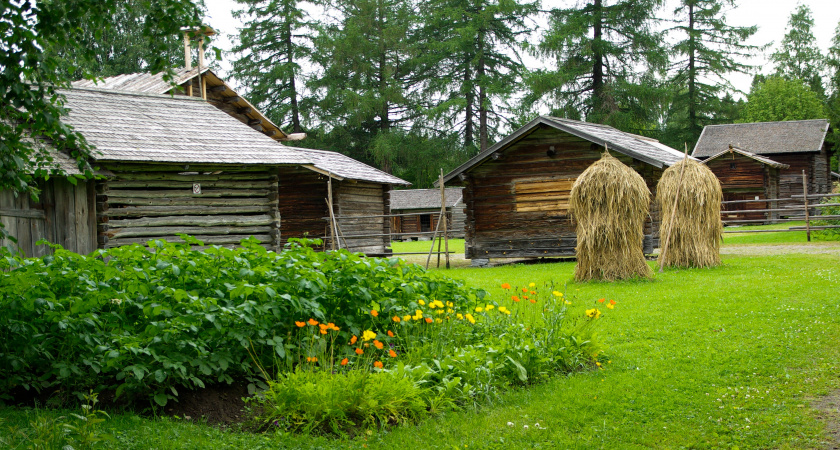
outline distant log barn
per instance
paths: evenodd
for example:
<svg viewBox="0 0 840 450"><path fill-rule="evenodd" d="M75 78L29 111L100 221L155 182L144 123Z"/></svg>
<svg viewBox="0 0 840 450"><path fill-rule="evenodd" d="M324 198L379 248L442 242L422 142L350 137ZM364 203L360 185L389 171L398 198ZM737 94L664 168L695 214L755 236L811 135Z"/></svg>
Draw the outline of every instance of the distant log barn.
<svg viewBox="0 0 840 450"><path fill-rule="evenodd" d="M654 140L622 132L611 127L572 120L541 116L447 174L443 181L448 185L462 185L466 214L466 259L573 256L576 243L575 227L568 213L570 191L577 177L591 164L599 159L605 147L616 157L640 173L653 193L664 168L682 159L683 154ZM658 244L659 215L651 196L651 214L644 226L644 249L649 254Z"/></svg>
<svg viewBox="0 0 840 450"><path fill-rule="evenodd" d="M430 240L438 226L441 208L441 193L439 189L406 189L392 191L390 196L392 217L391 221L392 239L401 241L410 240ZM463 238L465 218L462 188L446 188L444 194L447 219L447 233L450 238ZM439 227L442 234L443 229Z"/></svg>

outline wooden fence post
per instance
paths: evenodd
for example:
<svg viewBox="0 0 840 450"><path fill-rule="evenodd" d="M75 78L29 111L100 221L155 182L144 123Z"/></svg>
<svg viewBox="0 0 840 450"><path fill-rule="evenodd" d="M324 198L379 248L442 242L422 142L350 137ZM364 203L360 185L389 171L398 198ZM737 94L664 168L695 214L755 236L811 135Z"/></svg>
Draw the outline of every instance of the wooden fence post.
<svg viewBox="0 0 840 450"><path fill-rule="evenodd" d="M443 220L443 234L445 249L446 268L449 269L450 267L449 251L448 246L448 227L446 211L445 191L444 180L444 173L441 167L439 180L441 195L441 220Z"/></svg>
<svg viewBox="0 0 840 450"><path fill-rule="evenodd" d="M803 180L803 195L805 211L806 233L808 243L811 241L810 224L810 218L808 200L808 195L807 176L804 169L802 172Z"/></svg>

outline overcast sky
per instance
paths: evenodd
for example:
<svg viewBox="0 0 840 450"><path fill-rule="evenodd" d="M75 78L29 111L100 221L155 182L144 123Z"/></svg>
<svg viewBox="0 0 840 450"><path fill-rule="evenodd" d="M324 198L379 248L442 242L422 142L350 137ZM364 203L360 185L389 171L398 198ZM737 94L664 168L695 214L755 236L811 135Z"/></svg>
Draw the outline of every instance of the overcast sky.
<svg viewBox="0 0 840 450"><path fill-rule="evenodd" d="M820 48L826 52L840 19L840 0L737 0L738 7L728 12L726 16L728 24L742 26L758 25L758 31L747 44L762 45L772 41L774 45L766 53L754 59L751 63L759 68L761 73L769 73L771 68L767 61L767 57L783 37L790 15L800 3L808 5L813 13L815 24L812 31ZM218 47L228 51L232 45L230 35L238 34L237 28L241 26L240 22L232 17L231 10L242 8L233 0L204 0L207 7L207 21L220 35L213 43ZM730 77L735 87L746 92L749 88L753 76L736 74ZM658 16L664 18L670 17L675 7L679 2L675 0L667 0L664 10L659 12ZM572 4L572 1L545 0L542 5L543 9ZM229 66L230 55L222 63L222 75L226 77Z"/></svg>

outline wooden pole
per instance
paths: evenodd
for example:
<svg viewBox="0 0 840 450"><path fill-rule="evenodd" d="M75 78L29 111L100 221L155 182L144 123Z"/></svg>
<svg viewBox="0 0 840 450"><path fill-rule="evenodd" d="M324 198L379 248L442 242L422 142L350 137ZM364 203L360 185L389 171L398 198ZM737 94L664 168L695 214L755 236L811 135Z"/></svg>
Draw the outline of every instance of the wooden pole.
<svg viewBox="0 0 840 450"><path fill-rule="evenodd" d="M430 262L431 256L434 250L435 240L438 236L438 233L440 226L441 221L439 219L432 238L432 244L430 248L430 250L427 257L426 268L427 269L428 269Z"/></svg>
<svg viewBox="0 0 840 450"><path fill-rule="evenodd" d="M685 154L678 181L677 189L677 193L675 196L670 218L664 243L663 242L662 252L660 258L659 273L663 273L665 260L668 248L672 230L681 189L681 187L684 171L688 156L687 143L685 145Z"/></svg>
<svg viewBox="0 0 840 450"><path fill-rule="evenodd" d="M437 253L437 262L436 267L439 268L440 266L441 256L441 252L443 241L442 239L438 238L437 241L438 246ZM440 220L440 216L439 219L437 220Z"/></svg>
<svg viewBox="0 0 840 450"><path fill-rule="evenodd" d="M810 222L809 208L808 199L808 193L807 176L804 169L802 172L803 182L803 195L805 211L806 233L808 243L811 241Z"/></svg>
<svg viewBox="0 0 840 450"><path fill-rule="evenodd" d="M448 226L446 212L445 190L444 181L444 173L441 167L440 172L439 182L441 194L441 217L442 218L438 219L443 221L443 237L445 245L445 250L446 268L449 269L450 267L449 251L448 246Z"/></svg>
<svg viewBox="0 0 840 450"><path fill-rule="evenodd" d="M336 238L337 232L335 226L335 217L333 213L332 205L333 201L332 192L331 179L331 175L332 174L328 173L328 197L327 201L330 220L331 249L332 250L336 250Z"/></svg>

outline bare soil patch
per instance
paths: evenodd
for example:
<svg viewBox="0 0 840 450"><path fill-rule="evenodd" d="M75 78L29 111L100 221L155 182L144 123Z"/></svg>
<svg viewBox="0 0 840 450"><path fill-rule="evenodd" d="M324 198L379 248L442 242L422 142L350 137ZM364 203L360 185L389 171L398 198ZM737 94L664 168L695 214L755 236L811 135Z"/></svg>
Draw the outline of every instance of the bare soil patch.
<svg viewBox="0 0 840 450"><path fill-rule="evenodd" d="M203 420L212 425L229 425L242 422L246 419L244 398L249 396L246 383L236 383L231 385L208 386L204 389L192 391L180 391L177 402L168 403L165 409L167 414L190 420Z"/></svg>
<svg viewBox="0 0 840 450"><path fill-rule="evenodd" d="M826 443L826 449L831 450L840 450L840 390L836 390L827 396L819 399L813 404L814 408L819 412L818 418L826 424L826 431L828 439Z"/></svg>

